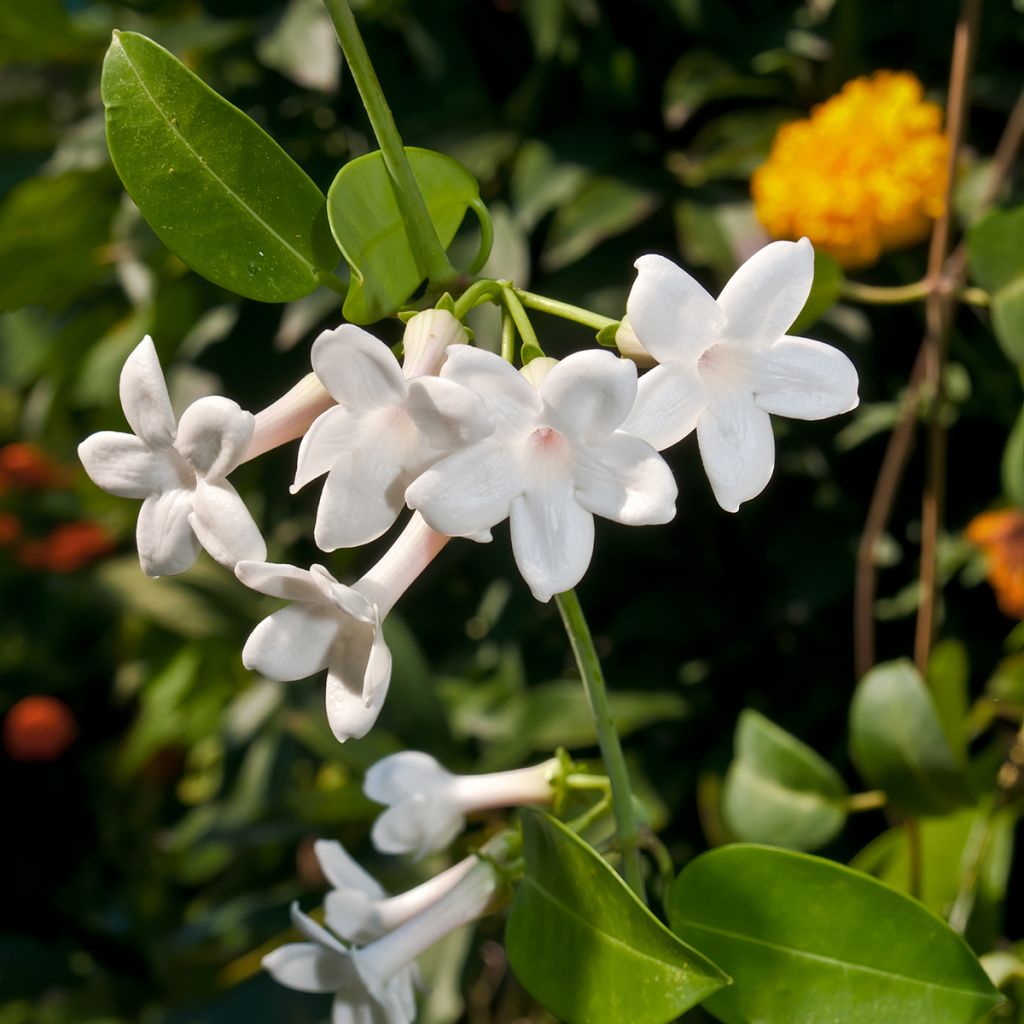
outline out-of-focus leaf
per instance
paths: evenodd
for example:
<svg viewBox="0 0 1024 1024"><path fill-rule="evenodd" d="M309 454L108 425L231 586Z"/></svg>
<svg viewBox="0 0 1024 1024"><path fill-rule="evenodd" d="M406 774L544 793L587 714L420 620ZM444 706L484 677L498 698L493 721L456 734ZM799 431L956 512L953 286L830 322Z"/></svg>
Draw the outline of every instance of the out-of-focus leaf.
<svg viewBox="0 0 1024 1024"><path fill-rule="evenodd" d="M142 35L116 32L103 65L102 94L107 113L107 137L112 159L125 187L156 234L183 261L206 278L241 295L262 301L281 302L296 299L317 289L319 272L333 270L338 255L329 233L324 196L297 164L251 119L212 90L167 51Z"/></svg>
<svg viewBox="0 0 1024 1024"><path fill-rule="evenodd" d="M1002 489L1005 496L1016 505L1024 508L1024 407L1022 407L1006 443L1001 462L1001 473Z"/></svg>
<svg viewBox="0 0 1024 1024"><path fill-rule="evenodd" d="M757 221L752 202L747 201L707 204L684 200L676 204L674 210L676 234L685 267L710 266L720 283L724 283L744 260L764 242L764 231Z"/></svg>
<svg viewBox="0 0 1024 1024"><path fill-rule="evenodd" d="M574 163L560 161L552 150L542 142L534 140L525 144L520 151L513 166L510 184L512 203L516 218L528 233L546 214L567 202L580 191L589 174L586 168Z"/></svg>
<svg viewBox="0 0 1024 1024"><path fill-rule="evenodd" d="M665 82L663 97L663 115L666 126L677 131L704 105L715 100L736 97L752 98L778 95L780 91L778 82L766 78L739 74L732 65L714 52L703 50L690 50L674 64Z"/></svg>
<svg viewBox="0 0 1024 1024"><path fill-rule="evenodd" d="M950 639L939 642L932 650L927 667L927 680L940 724L950 748L960 764L966 764L966 741L965 723L968 709L969 664L966 648L962 642Z"/></svg>
<svg viewBox="0 0 1024 1024"><path fill-rule="evenodd" d="M722 798L722 810L726 825L738 839L806 850L821 847L841 831L846 819L847 788L836 770L808 746L755 711L748 709L741 713L735 735L735 755L726 776Z"/></svg>
<svg viewBox="0 0 1024 1024"><path fill-rule="evenodd" d="M711 962L670 933L596 852L560 822L538 811L525 811L523 817L525 873L515 893L506 928L505 940L512 969L531 995L568 1024L666 1024L725 984L727 979Z"/></svg>
<svg viewBox="0 0 1024 1024"><path fill-rule="evenodd" d="M91 55L93 51L90 41L76 30L61 0L34 0L30 3L13 2L0 4L0 63L26 64L41 61L66 61Z"/></svg>
<svg viewBox="0 0 1024 1024"><path fill-rule="evenodd" d="M300 86L329 93L335 92L339 82L341 63L341 51L331 22L324 5L317 0L291 0L282 17L272 32L261 40L257 47L258 56L264 63L283 74Z"/></svg>
<svg viewBox="0 0 1024 1024"><path fill-rule="evenodd" d="M841 268L836 260L823 251L817 250L814 255L814 275L812 288L803 309L787 333L795 335L800 335L819 320L838 300L841 295L844 277Z"/></svg>
<svg viewBox="0 0 1024 1024"><path fill-rule="evenodd" d="M915 815L943 814L975 802L961 768L945 737L938 714L927 688L910 661L900 660L879 665L865 676L857 686L850 709L851 754L861 774L870 785L884 791L895 806L907 813Z"/></svg>
<svg viewBox="0 0 1024 1024"><path fill-rule="evenodd" d="M351 269L351 284L344 306L344 316L353 323L369 324L393 313L410 298L426 275L416 256L381 153L377 151L351 161L339 171L328 192L328 212L334 237ZM452 158L430 150L407 147L406 152L442 246L450 245L469 207L480 198L477 180Z"/></svg>
<svg viewBox="0 0 1024 1024"><path fill-rule="evenodd" d="M968 251L972 278L992 294L991 312L994 331L1008 358L1017 365L1024 364L1024 250L1019 242L1024 233L1024 205L1008 210L994 211L974 225L968 233Z"/></svg>
<svg viewBox="0 0 1024 1024"><path fill-rule="evenodd" d="M850 868L810 855L766 847L734 845L704 853L684 868L671 891L668 910L673 929L716 961L734 979L731 986L714 994L704 1007L726 1024L795 1024L799 1022L840 1021L844 1024L878 1024L880 1011L885 1020L924 1021L934 1024L974 1024L1000 1000L969 946L944 923L917 902Z"/></svg>

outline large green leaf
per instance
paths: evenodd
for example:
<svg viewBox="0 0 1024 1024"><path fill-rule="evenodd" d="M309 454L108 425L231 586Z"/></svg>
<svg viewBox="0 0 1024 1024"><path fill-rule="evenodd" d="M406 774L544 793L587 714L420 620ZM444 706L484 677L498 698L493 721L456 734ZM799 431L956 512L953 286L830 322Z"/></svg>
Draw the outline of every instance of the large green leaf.
<svg viewBox="0 0 1024 1024"><path fill-rule="evenodd" d="M598 854L560 822L540 812L526 811L523 815L525 872L510 909L505 938L511 966L530 993L567 1024L665 1024L727 983L727 978L710 962L682 942L658 921Z"/></svg>
<svg viewBox="0 0 1024 1024"><path fill-rule="evenodd" d="M727 827L739 839L807 850L822 846L837 834L845 824L848 790L836 770L809 747L755 711L748 709L741 713L736 729L734 758L726 776L722 800L722 812Z"/></svg>
<svg viewBox="0 0 1024 1024"><path fill-rule="evenodd" d="M854 870L817 857L768 847L733 845L700 855L681 872L670 893L669 914L675 932L711 957L733 976L734 985L712 996L705 1008L727 1024L876 1024L880 1022L926 1022L930 1024L973 1024L1000 1000L970 948L946 924L919 903Z"/></svg>
<svg viewBox="0 0 1024 1024"><path fill-rule="evenodd" d="M325 199L314 183L258 125L211 89L167 51L142 35L116 31L104 62L101 88L106 111L108 144L113 162L128 192L160 239L198 274L243 296L270 302L290 301L311 293L318 285L318 271L331 271L339 259L327 223Z"/></svg>
<svg viewBox="0 0 1024 1024"><path fill-rule="evenodd" d="M957 758L946 739L937 711L926 686L911 662L900 660L879 665L863 678L855 691L850 712L851 754L861 774L873 786L884 791L898 809L913 815L943 814L974 801Z"/></svg>
<svg viewBox="0 0 1024 1024"><path fill-rule="evenodd" d="M1017 364L1024 364L1024 249L1019 243L1024 231L1024 205L1008 210L994 211L972 227L968 235L968 249L972 278L992 294L991 310L993 327L997 338L1010 359Z"/></svg>
<svg viewBox="0 0 1024 1024"><path fill-rule="evenodd" d="M1006 497L1016 505L1024 507L1024 406L1021 411L1008 437L1001 461L1001 474L1002 488Z"/></svg>
<svg viewBox="0 0 1024 1024"><path fill-rule="evenodd" d="M408 234L381 152L377 151L351 161L339 171L328 192L328 213L334 237L351 269L351 286L344 305L344 316L353 323L369 324L393 313L410 298L425 276ZM468 208L480 199L477 180L454 159L430 150L406 147L407 154L440 241L446 247L452 242Z"/></svg>

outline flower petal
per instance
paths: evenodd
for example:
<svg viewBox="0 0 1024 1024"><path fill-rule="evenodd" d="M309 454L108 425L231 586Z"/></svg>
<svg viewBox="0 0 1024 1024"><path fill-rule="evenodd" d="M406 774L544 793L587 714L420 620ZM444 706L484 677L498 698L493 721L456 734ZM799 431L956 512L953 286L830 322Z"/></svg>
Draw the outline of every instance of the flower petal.
<svg viewBox="0 0 1024 1024"><path fill-rule="evenodd" d="M242 659L244 666L269 678L281 681L290 681L308 677L327 667L331 650L340 629L338 614L328 607L319 607L304 603L290 605L263 619L251 633L242 650Z"/></svg>
<svg viewBox="0 0 1024 1024"><path fill-rule="evenodd" d="M315 604L327 604L328 600L321 587L317 585L309 571L287 564L242 560L234 566L235 576L246 586L266 595L293 601L309 602Z"/></svg>
<svg viewBox="0 0 1024 1024"><path fill-rule="evenodd" d="M280 984L299 991L317 993L335 992L345 980L344 961L340 955L311 942L285 944L262 958L262 967Z"/></svg>
<svg viewBox="0 0 1024 1024"><path fill-rule="evenodd" d="M378 803L389 805L403 800L411 794L433 788L444 788L451 782L452 776L433 756L421 751L406 750L384 757L371 766L365 773L363 785L364 794L370 799Z"/></svg>
<svg viewBox="0 0 1024 1024"><path fill-rule="evenodd" d="M170 402L163 373L151 337L147 334L126 360L120 376L119 388L122 407L126 418L133 431L155 452L171 447L175 437L176 422Z"/></svg>
<svg viewBox="0 0 1024 1024"><path fill-rule="evenodd" d="M250 413L241 409L236 402L220 396L210 396L196 401L185 410L180 420L174 446L200 476L212 479L223 478L238 465L247 449L254 431L255 417Z"/></svg>
<svg viewBox="0 0 1024 1024"><path fill-rule="evenodd" d="M140 511L137 524L136 537L140 560L144 572L149 576L176 575L190 569L198 556L199 544L188 521L192 506L194 491L182 488L176 488L146 498Z"/></svg>
<svg viewBox="0 0 1024 1024"><path fill-rule="evenodd" d="M388 692L391 673L391 655L379 629L360 672L345 662L349 660L346 656L335 662L333 654L327 678L326 693L326 708L329 725L339 742L364 736L376 722Z"/></svg>
<svg viewBox="0 0 1024 1024"><path fill-rule="evenodd" d="M712 296L691 276L669 260L661 256L650 254L639 258L634 265L639 273L627 298L627 315L634 334L648 352L660 362L679 360L694 366L702 352L719 339L725 320L724 314Z"/></svg>
<svg viewBox="0 0 1024 1024"><path fill-rule="evenodd" d="M808 297L813 279L813 248L808 239L802 238L799 242L775 241L763 247L738 268L717 298L726 318L724 333L730 341L745 343L757 347L771 344L784 335L801 311Z"/></svg>
<svg viewBox="0 0 1024 1024"><path fill-rule="evenodd" d="M445 457L421 474L407 489L405 499L410 508L418 510L432 529L450 536L461 536L483 533L507 517L512 499L523 492L523 484L505 448L492 437L468 448Z"/></svg>
<svg viewBox="0 0 1024 1024"><path fill-rule="evenodd" d="M223 479L210 482L199 478L193 500L190 525L203 548L218 562L231 569L241 560L264 561L267 554L265 541L244 503L232 485Z"/></svg>
<svg viewBox="0 0 1024 1024"><path fill-rule="evenodd" d="M369 896L373 899L383 899L386 895L385 890L370 874L355 861L339 841L319 839L314 842L314 851L322 871L332 887L337 890L354 890Z"/></svg>
<svg viewBox="0 0 1024 1024"><path fill-rule="evenodd" d="M371 829L371 839L377 851L390 854L412 854L417 859L448 846L465 826L465 815L440 793L421 793L397 803L379 815Z"/></svg>
<svg viewBox="0 0 1024 1024"><path fill-rule="evenodd" d="M546 486L534 488L513 500L510 512L511 541L516 564L537 601L546 602L555 594L571 589L583 578L592 556L594 537L593 516L575 500L570 482L558 480Z"/></svg>
<svg viewBox="0 0 1024 1024"><path fill-rule="evenodd" d="M306 914L302 912L297 901L293 901L290 907L290 915L293 926L302 934L304 938L328 950L332 950L343 958L347 958L349 952L343 944L325 928Z"/></svg>
<svg viewBox="0 0 1024 1024"><path fill-rule="evenodd" d="M700 455L717 501L725 511L736 512L741 503L759 494L771 478L774 467L774 440L768 414L756 406L752 395L744 393L716 396L713 404L701 413L697 427Z"/></svg>
<svg viewBox="0 0 1024 1024"><path fill-rule="evenodd" d="M537 392L524 377L507 362L494 353L468 346L455 346L449 350L448 357L441 371L442 378L454 381L477 393L495 423L496 435L500 438L528 431L537 425L537 418L542 408L542 402Z"/></svg>
<svg viewBox="0 0 1024 1024"><path fill-rule="evenodd" d="M352 324L343 324L339 328L323 332L315 341L311 350L311 361L318 378L335 400L355 410L365 410L402 404L406 394L406 383L397 360L386 344L364 330Z"/></svg>
<svg viewBox="0 0 1024 1024"><path fill-rule="evenodd" d="M589 512L629 525L647 525L667 523L674 517L677 488L670 468L648 443L625 432L617 432L599 447L577 449L575 472L575 496L578 503Z"/></svg>
<svg viewBox="0 0 1024 1024"><path fill-rule="evenodd" d="M628 360L619 358L606 351L588 350L577 352L558 362L545 376L539 387L539 394L546 404L546 418L550 418L554 427L567 436L587 441L606 436L619 427L633 406L637 391L636 365Z"/></svg>
<svg viewBox="0 0 1024 1024"><path fill-rule="evenodd" d="M92 434L78 446L79 458L88 475L97 486L118 497L139 499L189 483L176 472L174 460L164 451L152 452L143 440L133 434L106 431Z"/></svg>
<svg viewBox="0 0 1024 1024"><path fill-rule="evenodd" d="M676 444L695 429L698 417L708 403L706 392L696 365L673 361L656 366L639 379L635 404L620 429L642 439L660 451Z"/></svg>
<svg viewBox="0 0 1024 1024"><path fill-rule="evenodd" d="M472 444L490 435L494 429L494 424L487 412L486 406L475 392L451 380L434 376L425 376L410 381L406 410L427 445L438 452L446 452Z"/></svg>
<svg viewBox="0 0 1024 1024"><path fill-rule="evenodd" d="M766 412L806 420L816 420L848 412L858 405L858 374L852 362L837 348L812 340L794 337L784 337L773 346L757 354L751 365L751 384L756 404Z"/></svg>
<svg viewBox="0 0 1024 1024"><path fill-rule="evenodd" d="M341 457L359 449L363 445L369 442L367 423L369 417L366 411L355 411L342 406L334 406L318 416L303 437L298 451L296 474L289 491L294 494L312 480L330 470Z"/></svg>

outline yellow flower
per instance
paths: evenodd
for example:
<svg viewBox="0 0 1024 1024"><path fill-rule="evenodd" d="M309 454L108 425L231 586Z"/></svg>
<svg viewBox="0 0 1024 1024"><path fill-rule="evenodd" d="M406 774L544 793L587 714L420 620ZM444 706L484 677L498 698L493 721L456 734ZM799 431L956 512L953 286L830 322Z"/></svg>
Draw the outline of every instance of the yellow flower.
<svg viewBox="0 0 1024 1024"><path fill-rule="evenodd" d="M942 112L938 106L924 101L921 83L910 73L881 71L847 83L839 94L812 110L810 118L781 126L776 136L768 160L753 174L752 190L758 217L774 238L797 239L806 235L815 246L833 255L844 267L863 267L877 260L882 250L913 244L927 237L931 221L943 213L947 178L948 141L942 133Z"/></svg>
<svg viewBox="0 0 1024 1024"><path fill-rule="evenodd" d="M987 560L986 576L995 592L998 605L1003 612L1010 617L1024 619L1024 511L1017 509L1007 509L982 514L974 518L965 531L967 539L977 546L985 553Z"/></svg>

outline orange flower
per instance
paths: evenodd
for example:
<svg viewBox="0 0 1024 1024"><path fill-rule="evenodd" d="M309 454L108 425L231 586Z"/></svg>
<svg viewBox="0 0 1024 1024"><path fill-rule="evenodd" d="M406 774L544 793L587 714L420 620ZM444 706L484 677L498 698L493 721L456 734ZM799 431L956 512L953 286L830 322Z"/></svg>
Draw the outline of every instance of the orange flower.
<svg viewBox="0 0 1024 1024"><path fill-rule="evenodd" d="M10 545L20 537L21 533L21 520L16 516L9 513L0 513L0 547Z"/></svg>
<svg viewBox="0 0 1024 1024"><path fill-rule="evenodd" d="M999 608L1010 617L1024 620L1024 511L1016 508L984 513L974 518L965 531L967 539L980 548L987 557L987 578L994 590Z"/></svg>
<svg viewBox="0 0 1024 1024"><path fill-rule="evenodd" d="M78 730L74 716L67 704L54 696L34 695L22 699L10 708L3 722L3 743L8 756L17 761L50 761L58 757L74 742Z"/></svg>
<svg viewBox="0 0 1024 1024"><path fill-rule="evenodd" d="M44 539L25 543L18 550L19 561L27 568L60 574L69 573L85 567L107 554L114 548L114 540L106 530L97 523L84 521L64 524L57 527Z"/></svg>
<svg viewBox="0 0 1024 1024"><path fill-rule="evenodd" d="M66 475L56 463L38 446L27 442L14 442L0 448L0 490L6 485L26 489L47 489L62 486L66 483Z"/></svg>

